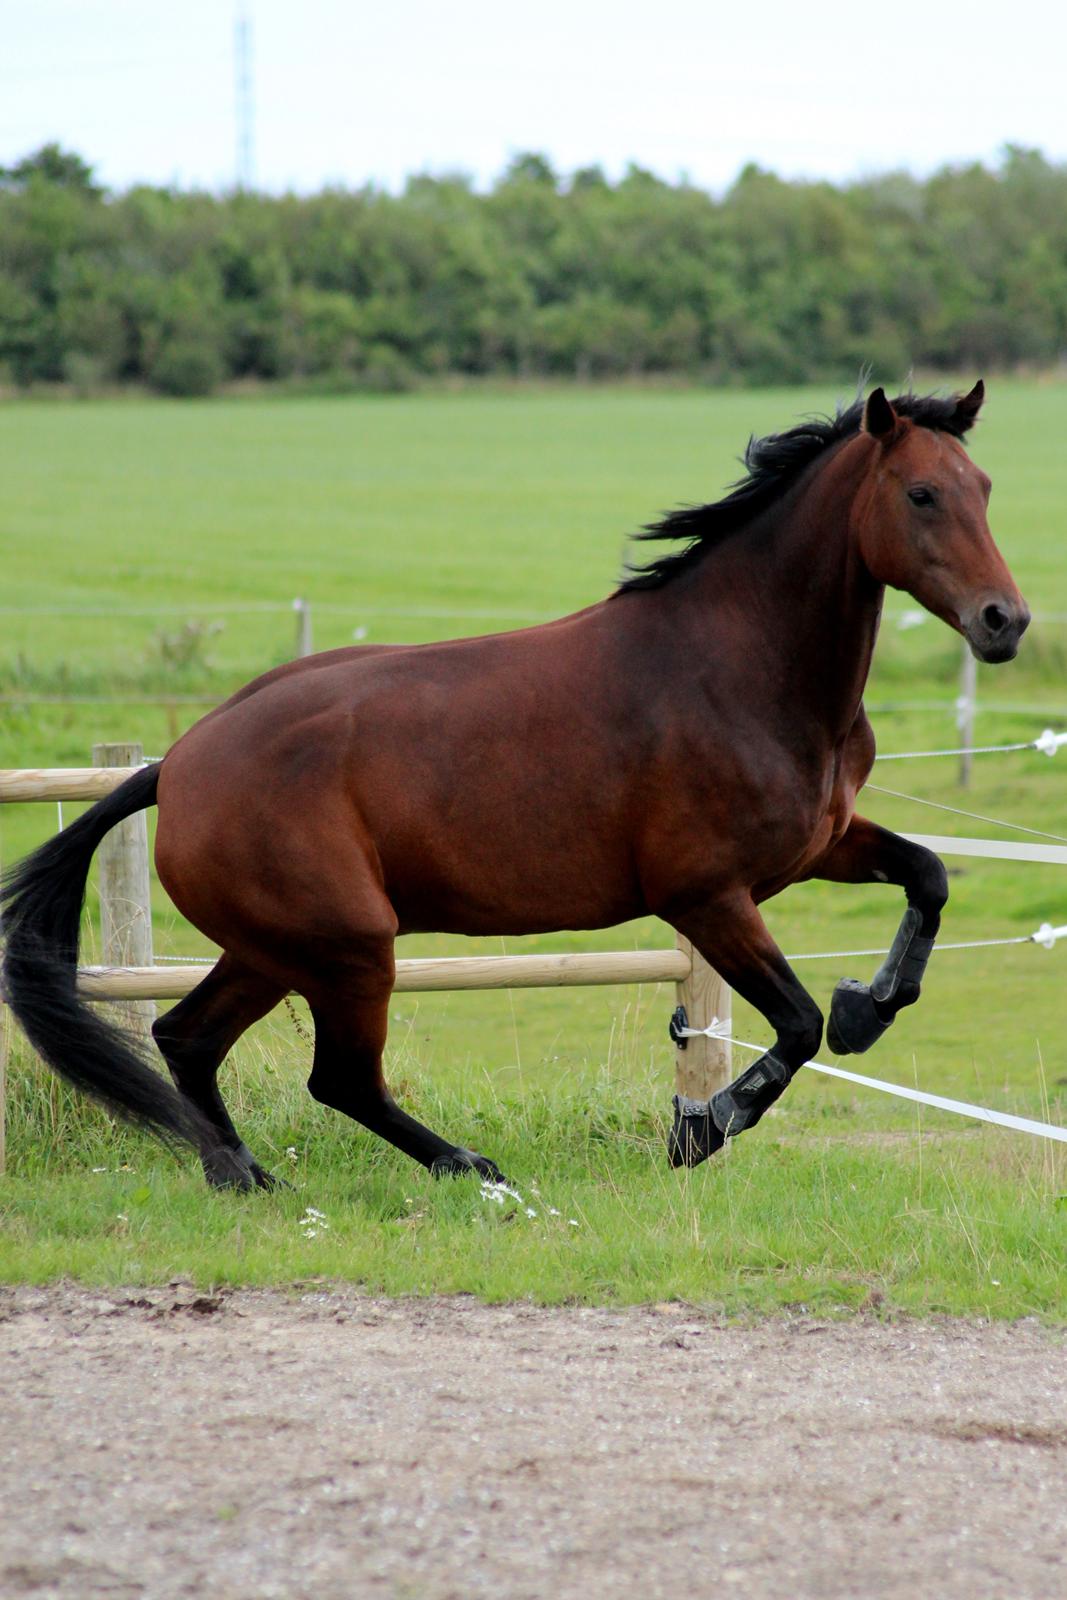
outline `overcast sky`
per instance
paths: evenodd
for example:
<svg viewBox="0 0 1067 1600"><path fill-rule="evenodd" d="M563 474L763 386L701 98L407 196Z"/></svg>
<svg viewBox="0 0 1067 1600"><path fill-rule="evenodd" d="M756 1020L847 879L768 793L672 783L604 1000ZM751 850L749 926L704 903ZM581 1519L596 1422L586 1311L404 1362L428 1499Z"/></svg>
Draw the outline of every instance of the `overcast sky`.
<svg viewBox="0 0 1067 1600"><path fill-rule="evenodd" d="M375 181L396 188L411 172L463 170L484 186L519 149L542 150L563 172L598 161L615 177L629 161L721 191L750 160L785 174L843 178L902 166L921 174L949 161L993 158L1006 142L1037 146L1052 158L1067 159L1067 9L1058 3L927 0L767 0L723 6L712 0L648 0L640 6L602 0L540 0L522 5L480 0L339 5L325 0L248 0L253 46L255 182L273 191ZM54 139L82 154L113 188L139 181L226 188L236 174L235 21L240 7L229 0L0 0L0 164Z"/></svg>

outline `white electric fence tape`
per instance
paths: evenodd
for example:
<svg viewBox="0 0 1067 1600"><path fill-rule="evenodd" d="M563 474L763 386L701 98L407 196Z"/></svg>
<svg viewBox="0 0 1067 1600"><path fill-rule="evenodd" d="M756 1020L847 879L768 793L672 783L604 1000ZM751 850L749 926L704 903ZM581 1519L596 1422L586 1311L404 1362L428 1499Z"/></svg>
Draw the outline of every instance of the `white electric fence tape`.
<svg viewBox="0 0 1067 1600"><path fill-rule="evenodd" d="M901 1098L942 1110L1052 1140L1067 1143L1067 1128L1008 1113L1000 1112L949 1097L933 1094L859 1074L816 1061L809 1061L806 1066L818 1072ZM677 1030L681 1037L705 1036L722 1040L763 1055L767 1047L738 1039L729 1033L726 1024L714 1020L704 1029L681 1028Z"/></svg>

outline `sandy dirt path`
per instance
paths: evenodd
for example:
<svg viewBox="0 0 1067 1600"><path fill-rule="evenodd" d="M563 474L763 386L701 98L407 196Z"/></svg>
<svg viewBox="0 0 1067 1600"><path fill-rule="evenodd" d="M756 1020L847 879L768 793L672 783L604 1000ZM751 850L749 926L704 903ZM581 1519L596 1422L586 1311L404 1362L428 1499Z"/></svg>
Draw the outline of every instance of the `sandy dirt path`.
<svg viewBox="0 0 1067 1600"><path fill-rule="evenodd" d="M179 1283L157 1291L0 1290L0 1595L320 1600L367 1596L403 1600L550 1600L707 1595L1064 1598L1067 1587L1067 1344L1038 1326L781 1319L740 1328L677 1305L621 1311L484 1306L470 1299L386 1301L343 1292L199 1294Z"/></svg>

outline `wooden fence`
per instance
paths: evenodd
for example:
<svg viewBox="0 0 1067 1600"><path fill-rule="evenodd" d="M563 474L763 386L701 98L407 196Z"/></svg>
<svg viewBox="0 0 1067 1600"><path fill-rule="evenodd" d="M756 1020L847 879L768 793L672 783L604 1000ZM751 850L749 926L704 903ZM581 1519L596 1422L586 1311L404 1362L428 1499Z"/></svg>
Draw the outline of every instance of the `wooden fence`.
<svg viewBox="0 0 1067 1600"><path fill-rule="evenodd" d="M674 949L524 955L402 959L397 962L396 992L410 992L611 985L672 982L676 985L675 1005L684 1005L690 1027L705 1028L715 1019L730 1021L730 990L687 941L680 937ZM123 1023L145 1032L154 1016L154 1001L180 999L207 975L211 964L157 965L153 963L146 817L142 812L113 828L99 850L102 965L79 969L79 993L88 1000L123 1003ZM0 771L0 802L93 801L108 793L144 764L141 746L133 744L94 745L92 767L75 769L25 769ZM686 1039L674 1049L677 1092L703 1100L731 1079L731 1053L728 1041L703 1036ZM10 1033L8 1010L0 996L0 1174L4 1169L4 1076Z"/></svg>

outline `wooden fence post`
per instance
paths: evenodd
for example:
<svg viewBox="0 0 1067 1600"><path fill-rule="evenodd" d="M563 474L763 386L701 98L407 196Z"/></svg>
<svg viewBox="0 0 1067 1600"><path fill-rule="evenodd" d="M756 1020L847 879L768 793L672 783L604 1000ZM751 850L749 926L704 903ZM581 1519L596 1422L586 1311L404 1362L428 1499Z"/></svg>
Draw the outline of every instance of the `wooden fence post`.
<svg viewBox="0 0 1067 1600"><path fill-rule="evenodd" d="M102 947L101 958L104 966L153 966L147 822L143 811L120 823L106 835L98 853ZM138 743L101 743L93 746L93 765L100 767L137 767L143 764L143 747ZM148 1034L157 1011L153 1001L141 1000L122 1005L123 1023L139 1033Z"/></svg>
<svg viewBox="0 0 1067 1600"><path fill-rule="evenodd" d="M295 653L297 658L307 657L313 653L311 605L309 601L299 597L293 600L293 609L296 614L296 634Z"/></svg>
<svg viewBox="0 0 1067 1600"><path fill-rule="evenodd" d="M680 1041L675 1046L675 1081L677 1094L691 1099L704 1101L732 1080L730 1042L703 1035ZM691 960L691 976L676 985L676 1004L685 1008L689 1027L706 1028L715 1019L731 1027L731 991L719 975L703 958L687 939L678 934L677 945Z"/></svg>
<svg viewBox="0 0 1067 1600"><path fill-rule="evenodd" d="M12 1022L9 1008L4 1000L0 996L0 1178L4 1175L6 1168L6 1105L7 1071L9 1057Z"/></svg>

